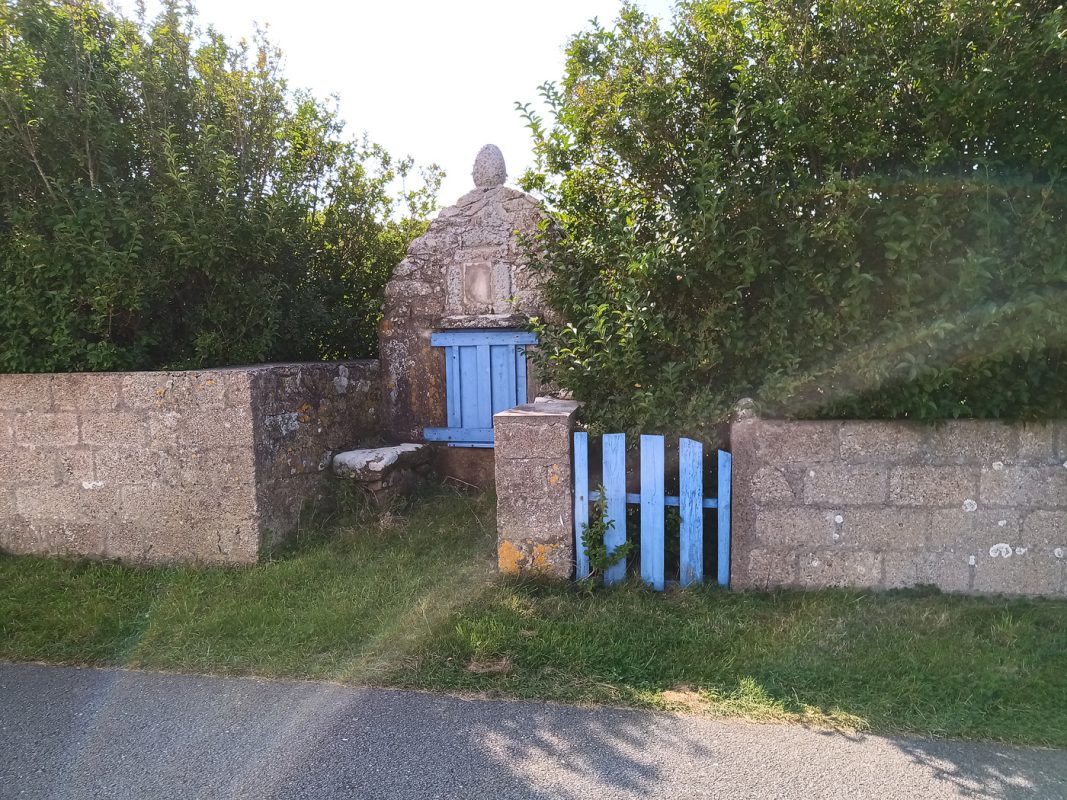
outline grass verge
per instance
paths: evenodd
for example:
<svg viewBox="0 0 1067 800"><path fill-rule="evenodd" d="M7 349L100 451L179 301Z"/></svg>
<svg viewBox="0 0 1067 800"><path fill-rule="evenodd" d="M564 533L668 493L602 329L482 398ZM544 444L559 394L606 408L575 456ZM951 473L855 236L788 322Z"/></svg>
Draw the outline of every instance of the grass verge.
<svg viewBox="0 0 1067 800"><path fill-rule="evenodd" d="M291 549L256 567L236 569L186 567L139 569L101 563L0 556L0 659L301 678L572 702L600 702L890 732L996 740L1067 747L1067 602L955 597L932 592L863 593L854 591L731 593L705 588L654 594L634 585L591 591L580 586L503 580L494 576L492 499L440 490L421 497L400 514L361 514L312 526Z"/></svg>

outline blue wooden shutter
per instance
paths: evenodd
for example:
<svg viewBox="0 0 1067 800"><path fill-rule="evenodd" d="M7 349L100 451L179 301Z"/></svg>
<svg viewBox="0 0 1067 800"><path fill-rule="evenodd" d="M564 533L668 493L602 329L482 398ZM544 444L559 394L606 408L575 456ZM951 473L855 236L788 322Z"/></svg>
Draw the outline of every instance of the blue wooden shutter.
<svg viewBox="0 0 1067 800"><path fill-rule="evenodd" d="M525 346L538 343L536 336L530 332L497 330L453 330L431 334L431 345L445 348L447 414L448 426L444 428L425 428L424 437L427 441L443 441L452 446L475 447L493 447L492 415L527 402Z"/></svg>

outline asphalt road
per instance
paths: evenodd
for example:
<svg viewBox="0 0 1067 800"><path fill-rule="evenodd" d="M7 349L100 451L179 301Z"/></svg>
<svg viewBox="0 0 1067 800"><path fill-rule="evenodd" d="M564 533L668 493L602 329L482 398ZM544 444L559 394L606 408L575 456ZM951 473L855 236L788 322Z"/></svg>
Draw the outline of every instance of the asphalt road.
<svg viewBox="0 0 1067 800"><path fill-rule="evenodd" d="M1067 798L1067 752L960 743L888 738L645 712L454 698L427 694L352 688L330 685L0 664L0 798L56 800L267 798L485 798L495 800L546 798L695 798L781 800L821 798Z"/></svg>

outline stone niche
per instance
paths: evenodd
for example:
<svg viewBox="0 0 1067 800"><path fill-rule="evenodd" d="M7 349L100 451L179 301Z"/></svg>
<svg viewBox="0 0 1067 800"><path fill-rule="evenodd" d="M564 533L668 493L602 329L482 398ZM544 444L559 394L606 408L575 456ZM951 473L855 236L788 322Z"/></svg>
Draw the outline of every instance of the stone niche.
<svg viewBox="0 0 1067 800"><path fill-rule="evenodd" d="M421 441L425 427L441 427L447 424L444 352L431 346L431 334L436 331L464 329L522 329L529 317L549 314L535 275L529 270L523 240L535 237L545 216L534 197L503 185L505 169L499 150L488 144L479 154L474 167L475 188L439 214L425 233L410 245L406 258L397 266L385 290L384 317L379 331L382 368L383 416L389 437L402 441ZM493 450L438 447L437 469L440 475L481 486L493 479ZM528 369L528 397L536 397L540 386L534 369Z"/></svg>

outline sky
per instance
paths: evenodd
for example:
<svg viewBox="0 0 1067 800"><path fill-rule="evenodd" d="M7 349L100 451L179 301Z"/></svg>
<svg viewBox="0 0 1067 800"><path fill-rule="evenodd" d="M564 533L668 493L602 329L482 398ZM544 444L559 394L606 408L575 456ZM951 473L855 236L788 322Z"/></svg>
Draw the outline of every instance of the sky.
<svg viewBox="0 0 1067 800"><path fill-rule="evenodd" d="M437 163L448 172L438 200L445 206L472 188L471 169L476 152L486 143L497 144L504 153L511 185L532 160L529 134L513 103L538 100L537 86L563 76L565 42L596 16L603 24L615 20L621 7L621 0L374 0L200 0L195 4L202 26L212 25L229 38L251 37L255 23L267 27L271 39L285 53L284 70L291 87L309 88L317 97L339 94L341 115L351 136L366 132L395 156L410 155L420 164ZM666 21L670 19L671 0L638 0L637 4ZM121 9L132 14L136 0L118 0ZM159 3L146 3L151 15Z"/></svg>

